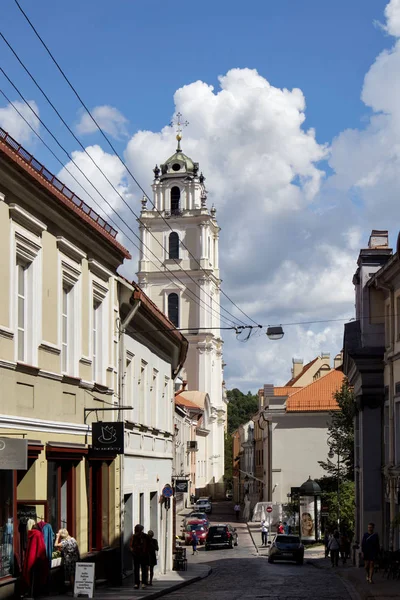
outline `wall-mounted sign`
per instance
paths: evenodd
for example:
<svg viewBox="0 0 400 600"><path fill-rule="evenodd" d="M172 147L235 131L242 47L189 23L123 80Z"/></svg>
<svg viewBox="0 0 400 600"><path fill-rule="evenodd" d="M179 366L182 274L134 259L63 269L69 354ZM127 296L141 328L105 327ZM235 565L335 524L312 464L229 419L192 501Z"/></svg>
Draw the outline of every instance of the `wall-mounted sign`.
<svg viewBox="0 0 400 600"><path fill-rule="evenodd" d="M188 491L188 480L181 480L177 479L176 481L175 479L175 486L176 492L181 493L187 493Z"/></svg>
<svg viewBox="0 0 400 600"><path fill-rule="evenodd" d="M92 425L92 450L96 453L108 455L123 454L124 452L124 422L94 422Z"/></svg>
<svg viewBox="0 0 400 600"><path fill-rule="evenodd" d="M76 562L76 567L74 589L74 597L84 597L93 598L94 578L95 567L95 563Z"/></svg>
<svg viewBox="0 0 400 600"><path fill-rule="evenodd" d="M28 454L28 442L24 439L15 439L4 437L0 437L0 470L27 470Z"/></svg>

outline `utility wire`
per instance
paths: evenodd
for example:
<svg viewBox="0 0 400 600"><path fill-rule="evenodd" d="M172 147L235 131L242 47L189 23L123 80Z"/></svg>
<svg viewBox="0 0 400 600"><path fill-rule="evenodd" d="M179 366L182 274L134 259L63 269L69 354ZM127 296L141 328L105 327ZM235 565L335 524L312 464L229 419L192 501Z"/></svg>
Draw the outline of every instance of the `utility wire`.
<svg viewBox="0 0 400 600"><path fill-rule="evenodd" d="M88 178L65 149L58 141L46 125L32 108L22 94L0 66L0 70L17 92L25 103L32 111L42 125L54 139L59 146L66 154L75 166L87 180L110 208L140 242L139 236L134 231L115 210L105 197L101 193ZM99 203L84 187L58 157L27 120L5 93L0 88L0 92L9 103L51 153L60 164L78 184L81 188L106 216L106 219L112 222L116 227L121 228L105 212ZM207 306L203 300L185 286L184 294L190 293L194 297L189 299L197 299L204 304L207 312L212 315L210 309L214 311L226 323L230 325L232 324L213 309ZM128 240L141 252L141 248L124 232ZM169 272L183 285L183 282L177 277L175 273L166 267ZM144 256L158 269L160 268L151 260L150 260L143 251ZM175 282L167 276L165 272L162 272L173 285ZM156 259L161 263L160 259L156 255L150 251ZM196 304L201 307L201 305L195 300Z"/></svg>
<svg viewBox="0 0 400 600"><path fill-rule="evenodd" d="M171 226L149 197L137 179L122 159L112 143L90 111L73 85L41 36L17 0L14 0L17 6L54 63L64 79L79 101L115 155L119 160L131 177L137 186L152 205L172 232L173 230ZM220 290L224 297L247 318L257 325L258 323L238 306L221 288ZM208 276L208 274L184 243L180 239L180 245L186 249L189 254L195 261L203 272Z"/></svg>
<svg viewBox="0 0 400 600"><path fill-rule="evenodd" d="M96 168L120 198L124 204L137 220L150 234L163 251L167 252L167 250L154 234L149 230L141 219L136 213L103 171L78 138L47 95L18 55L12 46L7 40L1 31L0 36L9 48L19 63L45 98L66 128ZM176 259L172 259L179 268L195 285L201 289L199 283L184 269ZM218 302L214 301L224 311L231 317L243 324L245 323L222 306ZM211 295L204 291L204 295L212 299ZM32 107L28 104L29 108L33 111ZM9 78L6 76L9 81L13 85ZM143 241L140 242L145 245ZM5 74L3 70L1 71Z"/></svg>

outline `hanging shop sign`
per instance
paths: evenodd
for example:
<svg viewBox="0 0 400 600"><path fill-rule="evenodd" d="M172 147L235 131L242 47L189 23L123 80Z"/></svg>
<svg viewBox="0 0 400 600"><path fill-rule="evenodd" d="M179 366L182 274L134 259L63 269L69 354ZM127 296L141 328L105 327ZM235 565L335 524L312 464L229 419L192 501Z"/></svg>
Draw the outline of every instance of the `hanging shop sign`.
<svg viewBox="0 0 400 600"><path fill-rule="evenodd" d="M28 441L24 439L15 439L4 437L0 437L0 470L27 470L28 462Z"/></svg>
<svg viewBox="0 0 400 600"><path fill-rule="evenodd" d="M74 589L74 597L82 597L93 598L94 580L95 567L95 563L76 562L76 567Z"/></svg>
<svg viewBox="0 0 400 600"><path fill-rule="evenodd" d="M124 454L124 422L94 422L92 425L92 449L94 453L114 455L117 454Z"/></svg>
<svg viewBox="0 0 400 600"><path fill-rule="evenodd" d="M181 493L187 493L188 491L188 480L181 480L177 479L176 481L175 479L175 486L176 492Z"/></svg>

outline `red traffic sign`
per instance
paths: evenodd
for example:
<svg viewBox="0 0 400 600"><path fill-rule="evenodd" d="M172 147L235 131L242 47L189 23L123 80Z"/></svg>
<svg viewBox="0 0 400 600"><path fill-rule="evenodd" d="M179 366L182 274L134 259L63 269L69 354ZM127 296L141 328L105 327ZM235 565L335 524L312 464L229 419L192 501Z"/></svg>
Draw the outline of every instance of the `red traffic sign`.
<svg viewBox="0 0 400 600"><path fill-rule="evenodd" d="M171 498L173 495L173 489L170 484L167 484L163 487L162 494L165 498Z"/></svg>
<svg viewBox="0 0 400 600"><path fill-rule="evenodd" d="M267 506L266 511L268 512L266 513L271 513L273 510L272 506Z"/></svg>

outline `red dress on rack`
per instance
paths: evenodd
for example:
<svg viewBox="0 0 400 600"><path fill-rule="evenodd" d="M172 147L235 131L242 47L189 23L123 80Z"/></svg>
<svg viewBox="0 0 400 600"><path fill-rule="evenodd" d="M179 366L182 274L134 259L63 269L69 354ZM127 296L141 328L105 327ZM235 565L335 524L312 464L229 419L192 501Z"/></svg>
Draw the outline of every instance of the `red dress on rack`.
<svg viewBox="0 0 400 600"><path fill-rule="evenodd" d="M28 530L28 538L26 552L23 567L23 580L28 588L32 582L32 575L34 572L35 578L35 584L43 585L47 582L49 573L49 563L46 553L46 549L42 532L37 529Z"/></svg>

